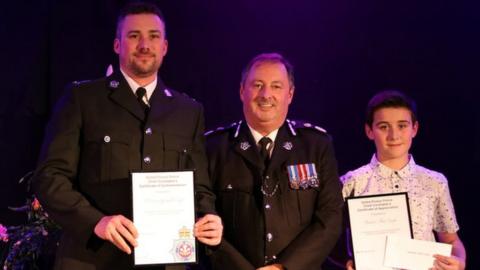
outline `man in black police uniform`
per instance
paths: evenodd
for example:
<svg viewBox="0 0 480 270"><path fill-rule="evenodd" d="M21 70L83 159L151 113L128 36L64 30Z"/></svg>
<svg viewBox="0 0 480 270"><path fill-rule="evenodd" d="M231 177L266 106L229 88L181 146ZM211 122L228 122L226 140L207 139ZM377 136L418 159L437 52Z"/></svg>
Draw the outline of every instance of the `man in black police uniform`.
<svg viewBox="0 0 480 270"><path fill-rule="evenodd" d="M114 48L119 57L120 69L115 71L111 76L90 82L75 83L61 100L48 129L39 166L36 171L33 184L36 195L53 220L62 226L64 232L56 257L55 268L73 270L132 269L132 247L136 246L137 229L131 219L131 201L129 171L140 171L188 169L195 169L197 205L204 215L195 225L194 232L200 242L213 246L220 242L222 229L220 218L212 214L214 206L207 203L213 195L207 188L208 180L203 131L204 123L202 106L188 97L166 87L156 74L167 51L164 19L158 8L149 4L135 3L127 6L119 16Z"/></svg>
<svg viewBox="0 0 480 270"><path fill-rule="evenodd" d="M242 101L245 119L226 128L207 133L207 154L209 158L209 173L216 196L217 211L224 223L224 236L219 246L208 251L214 269L285 269L294 270L319 269L336 242L340 233L343 201L332 144L330 139L323 129L307 123L286 120L288 109L294 95L294 81L292 66L279 54L261 54L254 58L243 71L240 89L240 97Z"/></svg>

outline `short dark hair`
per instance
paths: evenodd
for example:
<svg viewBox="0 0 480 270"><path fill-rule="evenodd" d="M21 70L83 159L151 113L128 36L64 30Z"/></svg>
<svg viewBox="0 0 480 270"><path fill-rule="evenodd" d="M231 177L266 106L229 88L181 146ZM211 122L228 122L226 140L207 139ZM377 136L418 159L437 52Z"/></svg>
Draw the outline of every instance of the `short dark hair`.
<svg viewBox="0 0 480 270"><path fill-rule="evenodd" d="M126 16L130 15L143 14L152 14L158 16L163 23L165 27L165 32L164 34L166 38L166 27L165 20L163 14L159 8L153 3L144 2L138 1L140 2L131 2L125 5L120 11L118 15L117 20L116 37L119 38L121 37L121 27L124 20Z"/></svg>
<svg viewBox="0 0 480 270"><path fill-rule="evenodd" d="M276 63L280 63L284 65L286 69L287 72L290 85L292 88L294 85L294 72L292 64L288 61L285 57L278 53L263 53L254 57L243 70L241 76L241 85L244 85L245 82L249 72L255 64L262 62Z"/></svg>
<svg viewBox="0 0 480 270"><path fill-rule="evenodd" d="M383 90L372 97L369 102L366 111L366 124L371 128L373 123L374 113L378 110L384 108L405 108L409 110L412 118L412 123L417 123L417 107L415 101L407 96L402 92L398 90Z"/></svg>

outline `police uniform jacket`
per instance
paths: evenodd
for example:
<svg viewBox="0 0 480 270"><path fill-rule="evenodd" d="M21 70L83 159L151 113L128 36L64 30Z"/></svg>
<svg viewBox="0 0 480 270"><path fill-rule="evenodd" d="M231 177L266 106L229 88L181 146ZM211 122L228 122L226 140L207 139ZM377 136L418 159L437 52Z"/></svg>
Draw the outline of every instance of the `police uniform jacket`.
<svg viewBox="0 0 480 270"><path fill-rule="evenodd" d="M207 153L209 160L209 173L216 196L216 208L223 221L224 227L224 236L220 245L209 252L213 269L254 269L268 264L279 263L289 270L320 269L322 264L338 239L341 229L343 199L341 195L341 186L338 178L336 162L330 138L321 128L299 122L287 120L279 130L275 140L273 152L266 172L251 132L245 123L235 123L229 128L215 131L207 137ZM314 164L319 186L312 185L304 189L291 187L287 165ZM269 181L270 190L263 194L260 188L265 180ZM272 187L278 183L277 189L274 193Z"/></svg>
<svg viewBox="0 0 480 270"><path fill-rule="evenodd" d="M195 175L200 207L205 198L209 196L202 183L208 179L203 135L204 123L202 106L190 98L166 87L159 78L150 100L150 111L147 118L136 97L121 73L117 70L112 76L90 82L74 83L59 102L48 127L39 164L33 180L33 188L41 203L52 219L60 225L64 231L57 254L55 268L72 270L107 269L132 269L132 257L121 251L109 242L101 240L94 235L94 227L103 216L121 214L131 219L131 197L129 171L141 171L187 169L196 169Z"/></svg>

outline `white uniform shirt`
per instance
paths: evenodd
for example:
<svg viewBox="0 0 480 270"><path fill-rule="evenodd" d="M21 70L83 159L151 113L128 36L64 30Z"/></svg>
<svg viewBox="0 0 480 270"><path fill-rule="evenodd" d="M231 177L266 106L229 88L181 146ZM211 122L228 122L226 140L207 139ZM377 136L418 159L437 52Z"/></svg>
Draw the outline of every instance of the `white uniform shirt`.
<svg viewBox="0 0 480 270"><path fill-rule="evenodd" d="M147 106L151 106L150 105L149 101L156 87L157 83L157 76L152 82L147 85L143 86L145 88L146 92L146 96L143 96L143 100ZM121 69L120 70L121 72L125 78L131 89L135 95L136 97L136 92L138 88L142 86L140 85L134 80L130 77Z"/></svg>
<svg viewBox="0 0 480 270"><path fill-rule="evenodd" d="M270 158L271 157L273 150L276 137L279 129L277 129L269 133L268 135L264 136L262 135L258 132L248 125L248 126L257 145L257 147L260 147L259 141L264 137L266 137L270 138L272 142L271 143L267 145L267 150L269 154Z"/></svg>

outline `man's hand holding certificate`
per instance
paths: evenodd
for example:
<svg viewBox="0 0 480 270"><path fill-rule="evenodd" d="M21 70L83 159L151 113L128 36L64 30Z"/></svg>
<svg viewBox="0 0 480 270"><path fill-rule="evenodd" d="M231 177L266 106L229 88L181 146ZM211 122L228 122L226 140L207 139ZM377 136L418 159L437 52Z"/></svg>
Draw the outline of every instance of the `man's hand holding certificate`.
<svg viewBox="0 0 480 270"><path fill-rule="evenodd" d="M111 242L118 248L127 254L131 254L131 246L137 246L138 244L136 240L138 233L132 221L131 221L122 215L116 215L112 216L104 216L97 224L94 229L95 234L100 238Z"/></svg>
<svg viewBox="0 0 480 270"><path fill-rule="evenodd" d="M220 217L212 214L208 214L196 221L194 228L194 234L197 239L201 242L208 245L213 246L220 244L222 236L223 228L222 222Z"/></svg>

